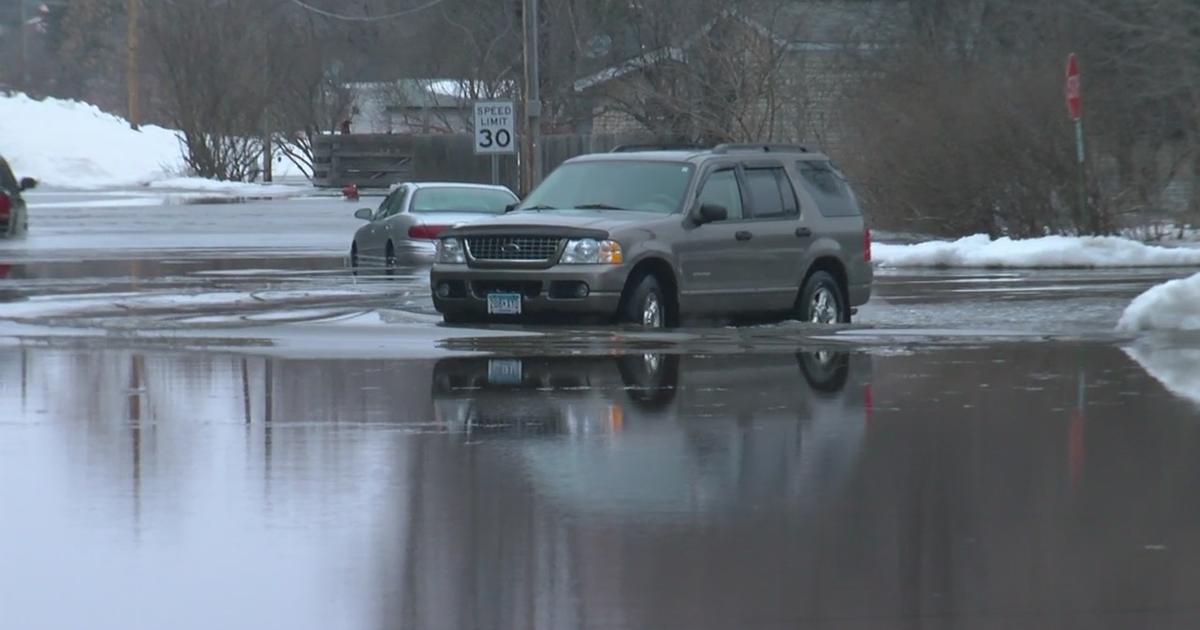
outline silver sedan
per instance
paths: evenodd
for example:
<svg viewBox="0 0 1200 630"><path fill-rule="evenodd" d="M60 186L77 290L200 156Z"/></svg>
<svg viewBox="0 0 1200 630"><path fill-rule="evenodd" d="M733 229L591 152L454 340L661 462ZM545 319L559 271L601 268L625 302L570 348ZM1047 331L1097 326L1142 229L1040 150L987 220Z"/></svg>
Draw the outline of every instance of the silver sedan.
<svg viewBox="0 0 1200 630"><path fill-rule="evenodd" d="M456 183L406 183L395 187L377 209L363 208L354 213L356 217L368 222L356 232L350 253L351 267L382 267L389 271L393 270L401 259L431 257L434 253L436 240L441 232L457 225L461 225L504 213L507 207L520 201L507 187Z"/></svg>

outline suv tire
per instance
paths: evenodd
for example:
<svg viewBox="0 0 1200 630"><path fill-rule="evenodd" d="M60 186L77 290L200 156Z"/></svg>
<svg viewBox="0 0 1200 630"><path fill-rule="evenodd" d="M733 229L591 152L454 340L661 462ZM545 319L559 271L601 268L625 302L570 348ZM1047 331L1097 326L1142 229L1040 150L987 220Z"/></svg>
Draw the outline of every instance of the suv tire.
<svg viewBox="0 0 1200 630"><path fill-rule="evenodd" d="M666 303L665 297L657 278L651 274L646 274L638 281L623 304L620 315L620 321L627 323L637 324L647 328L665 328L667 320Z"/></svg>
<svg viewBox="0 0 1200 630"><path fill-rule="evenodd" d="M806 279L794 310L796 318L803 322L827 324L850 323L850 314L844 293L836 280L827 271L815 271Z"/></svg>

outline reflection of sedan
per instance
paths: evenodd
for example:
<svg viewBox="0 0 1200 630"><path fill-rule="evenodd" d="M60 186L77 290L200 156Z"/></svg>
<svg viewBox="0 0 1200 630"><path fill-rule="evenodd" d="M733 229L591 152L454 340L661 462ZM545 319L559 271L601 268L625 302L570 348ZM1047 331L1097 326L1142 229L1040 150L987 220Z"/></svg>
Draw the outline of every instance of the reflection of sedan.
<svg viewBox="0 0 1200 630"><path fill-rule="evenodd" d="M369 222L356 232L350 254L351 266L382 266L390 270L394 269L400 257L416 255L432 256L435 250L434 243L441 232L454 226L470 223L490 216L503 214L507 207L518 202L517 198L507 187L451 183L407 183L394 188L377 209L363 208L354 213L356 217Z"/></svg>

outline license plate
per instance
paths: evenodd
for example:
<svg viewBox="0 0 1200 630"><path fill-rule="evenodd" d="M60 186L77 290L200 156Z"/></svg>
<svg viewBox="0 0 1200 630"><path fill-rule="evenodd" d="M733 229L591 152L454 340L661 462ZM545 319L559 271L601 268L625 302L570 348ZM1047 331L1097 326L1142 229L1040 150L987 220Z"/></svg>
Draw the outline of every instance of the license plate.
<svg viewBox="0 0 1200 630"><path fill-rule="evenodd" d="M487 311L490 314L503 315L520 315L522 311L522 296L518 293L492 293L487 296Z"/></svg>
<svg viewBox="0 0 1200 630"><path fill-rule="evenodd" d="M488 382L492 385L513 386L522 384L523 368L520 360L490 360L488 366Z"/></svg>

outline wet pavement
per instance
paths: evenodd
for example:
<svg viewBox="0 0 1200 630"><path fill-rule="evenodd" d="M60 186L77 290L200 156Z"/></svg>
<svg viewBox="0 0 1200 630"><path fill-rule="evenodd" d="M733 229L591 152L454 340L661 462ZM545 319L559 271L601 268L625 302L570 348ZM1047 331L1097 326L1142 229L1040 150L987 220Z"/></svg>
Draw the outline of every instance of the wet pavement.
<svg viewBox="0 0 1200 630"><path fill-rule="evenodd" d="M348 273L342 260L355 206L327 199L211 206L93 207L37 207L29 240L0 244L0 455L0 628L1131 628L1194 628L1200 620L1200 340L1183 336L1120 337L1111 330L1128 299L1153 284L1194 270L1016 272L880 271L877 295L852 328L823 328L791 323L740 328L706 325L658 334L615 328L456 328L437 325L419 263L394 276Z"/></svg>

